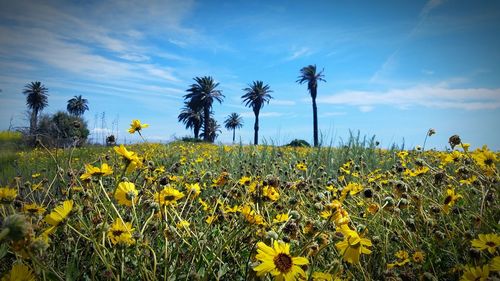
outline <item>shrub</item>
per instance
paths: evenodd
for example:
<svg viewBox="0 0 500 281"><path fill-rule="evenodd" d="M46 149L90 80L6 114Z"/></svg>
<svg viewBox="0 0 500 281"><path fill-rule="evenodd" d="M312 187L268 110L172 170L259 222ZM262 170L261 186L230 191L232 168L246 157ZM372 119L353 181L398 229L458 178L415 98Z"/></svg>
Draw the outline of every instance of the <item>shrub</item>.
<svg viewBox="0 0 500 281"><path fill-rule="evenodd" d="M295 139L293 140L288 144L285 146L298 147L310 147L310 145L307 141L299 139Z"/></svg>
<svg viewBox="0 0 500 281"><path fill-rule="evenodd" d="M44 115L40 118L36 134L36 139L40 141L45 145L52 147L59 147L80 146L87 142L86 141L89 134L86 122L80 117L74 116L62 111L60 111L52 115Z"/></svg>

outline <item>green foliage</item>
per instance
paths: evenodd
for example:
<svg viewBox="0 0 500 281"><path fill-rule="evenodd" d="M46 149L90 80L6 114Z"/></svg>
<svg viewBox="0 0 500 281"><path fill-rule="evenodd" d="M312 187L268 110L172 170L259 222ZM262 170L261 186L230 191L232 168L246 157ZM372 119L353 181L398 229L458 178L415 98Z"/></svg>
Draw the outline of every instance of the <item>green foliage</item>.
<svg viewBox="0 0 500 281"><path fill-rule="evenodd" d="M86 122L80 117L74 116L62 111L60 111L52 115L44 115L40 118L39 125L37 129L37 137L44 145L52 147L67 147L75 145L80 146L86 142L89 132Z"/></svg>
<svg viewBox="0 0 500 281"><path fill-rule="evenodd" d="M298 147L310 147L310 145L307 141L300 139L295 139L285 146Z"/></svg>

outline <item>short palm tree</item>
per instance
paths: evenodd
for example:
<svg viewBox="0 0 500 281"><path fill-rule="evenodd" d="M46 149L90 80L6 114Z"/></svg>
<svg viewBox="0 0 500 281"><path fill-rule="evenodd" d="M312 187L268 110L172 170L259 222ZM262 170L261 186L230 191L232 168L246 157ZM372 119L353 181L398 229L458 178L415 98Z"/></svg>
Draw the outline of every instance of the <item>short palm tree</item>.
<svg viewBox="0 0 500 281"><path fill-rule="evenodd" d="M208 130L204 131L201 135L205 139L206 136L207 138L207 140L213 143L218 136L220 132L221 134L220 126L215 119L214 119L210 117L209 122Z"/></svg>
<svg viewBox="0 0 500 281"><path fill-rule="evenodd" d="M313 127L314 147L318 146L318 131L317 108L316 102L317 92L317 87L318 81L322 81L326 82L324 79L323 70L316 74L316 65L311 65L304 67L300 70L301 74L296 82L300 84L307 82L308 84L308 89L310 93L312 99L313 113Z"/></svg>
<svg viewBox="0 0 500 281"><path fill-rule="evenodd" d="M214 100L220 103L223 101L224 96L221 91L216 89L219 83L215 83L212 77L208 76L198 77L194 78L196 83L191 85L191 86L187 91L188 93L184 97L189 103L193 108L203 108L203 131L208 132L210 124L210 115L212 107ZM205 141L209 141L209 134L205 133L203 136Z"/></svg>
<svg viewBox="0 0 500 281"><path fill-rule="evenodd" d="M74 96L72 99L68 100L67 109L67 111L71 114L75 116L80 117L84 114L85 111L89 110L88 104L88 100L81 97L83 96L80 95L78 96Z"/></svg>
<svg viewBox="0 0 500 281"><path fill-rule="evenodd" d="M48 90L41 82L37 81L25 85L23 92L27 97L26 99L26 103L28 107L31 111L30 124L30 134L34 133L37 127L37 122L39 113L48 105Z"/></svg>
<svg viewBox="0 0 500 281"><path fill-rule="evenodd" d="M240 115L234 112L230 114L224 122L225 126L225 128L229 130L233 130L233 136L232 140L234 144L235 141L235 130L241 128L243 125L243 121Z"/></svg>
<svg viewBox="0 0 500 281"><path fill-rule="evenodd" d="M260 111L263 107L264 103L268 103L272 97L269 93L273 92L271 91L269 85L264 85L263 81L254 81L251 85L250 83L248 88L243 89L246 93L242 96L243 102L248 107L252 108L255 116L254 131L254 144L257 145L258 143L259 118Z"/></svg>
<svg viewBox="0 0 500 281"><path fill-rule="evenodd" d="M184 108L181 111L181 112L178 117L179 122L181 122L185 125L187 129L191 129L192 127L194 134L194 138L198 139L199 137L199 132L202 126L203 122L203 117L202 108L192 108L189 103L186 103Z"/></svg>

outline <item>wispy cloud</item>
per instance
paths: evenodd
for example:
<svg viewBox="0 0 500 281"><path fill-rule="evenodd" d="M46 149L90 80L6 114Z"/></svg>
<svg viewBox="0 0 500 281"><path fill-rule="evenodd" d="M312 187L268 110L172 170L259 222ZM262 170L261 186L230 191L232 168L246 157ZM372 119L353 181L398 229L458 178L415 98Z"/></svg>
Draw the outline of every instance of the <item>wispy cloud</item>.
<svg viewBox="0 0 500 281"><path fill-rule="evenodd" d="M277 99L273 99L272 102L273 105L286 106L291 106L296 105L296 102L292 100L285 100Z"/></svg>
<svg viewBox="0 0 500 281"><path fill-rule="evenodd" d="M445 0L428 0L426 4L422 9L419 15L417 22L413 27L406 35L399 44L397 48L392 52L382 64L374 73L370 78L370 82L379 82L386 75L390 73L396 69L398 64L398 56L401 50L406 43L417 33L418 33L421 27L426 21L428 17L432 10L436 8L445 2Z"/></svg>
<svg viewBox="0 0 500 281"><path fill-rule="evenodd" d="M415 106L420 106L432 108L474 110L492 110L500 108L500 88L491 89L481 88L450 88L439 85L422 85L403 89L393 89L385 91L346 91L339 94L326 97L318 98L318 103L357 106L361 111L366 112L371 110L378 105L388 105L403 109Z"/></svg>
<svg viewBox="0 0 500 281"><path fill-rule="evenodd" d="M299 58L311 55L312 53L311 49L307 47L303 47L298 49L293 50L291 55L286 58L285 60L288 61L294 60Z"/></svg>

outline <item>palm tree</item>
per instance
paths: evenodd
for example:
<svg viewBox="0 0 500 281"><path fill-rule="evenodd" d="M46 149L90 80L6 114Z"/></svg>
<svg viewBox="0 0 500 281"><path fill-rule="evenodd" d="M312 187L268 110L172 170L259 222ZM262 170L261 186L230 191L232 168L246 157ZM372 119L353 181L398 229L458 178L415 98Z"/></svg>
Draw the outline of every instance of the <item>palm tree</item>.
<svg viewBox="0 0 500 281"><path fill-rule="evenodd" d="M37 81L25 85L23 92L26 96L27 94L26 103L28 107L31 111L30 124L30 134L34 133L37 127L37 122L39 113L48 105L48 90L41 82Z"/></svg>
<svg viewBox="0 0 500 281"><path fill-rule="evenodd" d="M67 109L67 111L71 114L75 116L80 117L84 114L85 111L89 110L88 104L88 100L81 97L83 96L80 95L78 96L74 96L72 99L68 100Z"/></svg>
<svg viewBox="0 0 500 281"><path fill-rule="evenodd" d="M192 128L194 132L194 138L198 139L199 135L199 132L202 126L203 122L203 117L202 108L192 108L189 103L185 103L185 107L181 110L181 112L178 117L179 122L182 122L186 127L188 129Z"/></svg>
<svg viewBox="0 0 500 281"><path fill-rule="evenodd" d="M235 130L241 128L243 125L243 121L240 115L234 112L230 114L224 122L225 126L225 128L229 130L233 130L233 144L235 141Z"/></svg>
<svg viewBox="0 0 500 281"><path fill-rule="evenodd" d="M327 82L322 78L324 77L323 73L324 69L318 73L316 73L316 65L308 65L310 66L304 67L300 70L301 74L296 82L302 84L306 82L308 83L308 89L310 93L312 99L313 113L313 125L314 147L318 146L318 131L317 108L316 101L317 91L317 87L318 81L322 81Z"/></svg>
<svg viewBox="0 0 500 281"><path fill-rule="evenodd" d="M209 122L208 130L204 131L201 135L205 140L205 136L209 142L214 142L217 137L218 137L218 133L221 133L220 126L215 119L214 119L210 117Z"/></svg>
<svg viewBox="0 0 500 281"><path fill-rule="evenodd" d="M191 86L187 91L188 93L184 97L189 103L193 108L203 108L203 119L204 123L203 130L205 134L203 134L205 141L209 141L209 136L208 132L210 124L210 116L211 110L214 100L218 101L220 104L223 100L224 96L221 91L216 89L219 83L215 83L212 77L208 76L198 77L194 78L196 83L191 85Z"/></svg>
<svg viewBox="0 0 500 281"><path fill-rule="evenodd" d="M273 92L271 91L269 85L264 85L262 81L255 81L247 88L243 89L246 93L242 97L243 101L247 107L252 107L255 116L254 133L254 144L257 145L258 143L259 118L260 111L264 105L264 103L269 103L269 100L273 98L269 93Z"/></svg>

